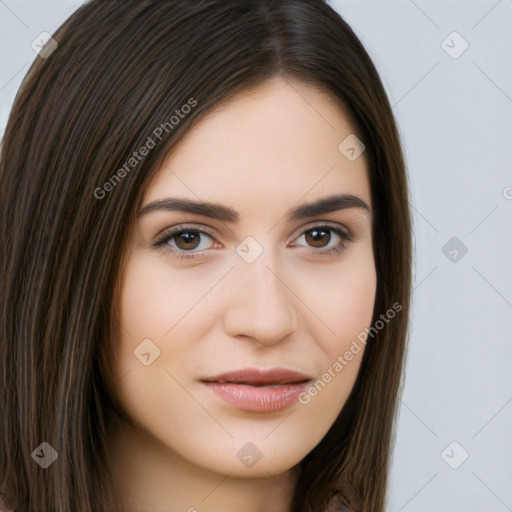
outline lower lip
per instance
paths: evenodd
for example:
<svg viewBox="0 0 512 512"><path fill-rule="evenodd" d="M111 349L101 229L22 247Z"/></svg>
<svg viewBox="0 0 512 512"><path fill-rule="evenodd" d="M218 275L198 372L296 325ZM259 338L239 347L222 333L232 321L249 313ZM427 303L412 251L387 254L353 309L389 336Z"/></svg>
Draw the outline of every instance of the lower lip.
<svg viewBox="0 0 512 512"><path fill-rule="evenodd" d="M203 382L206 386L226 402L231 405L241 410L260 413L269 413L283 410L295 403L298 399L299 395L305 390L309 382L285 384L275 387L268 387L264 386L260 387L241 384L208 382Z"/></svg>

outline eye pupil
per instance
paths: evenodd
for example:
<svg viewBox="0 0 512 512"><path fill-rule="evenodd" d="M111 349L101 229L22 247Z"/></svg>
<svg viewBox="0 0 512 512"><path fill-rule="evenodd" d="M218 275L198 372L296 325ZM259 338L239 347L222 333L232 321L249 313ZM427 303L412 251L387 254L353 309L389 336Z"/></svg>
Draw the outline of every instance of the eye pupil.
<svg viewBox="0 0 512 512"><path fill-rule="evenodd" d="M329 230L321 229L315 229L308 231L305 235L306 240L308 244L314 247L322 247L326 245L330 242L331 235Z"/></svg>
<svg viewBox="0 0 512 512"><path fill-rule="evenodd" d="M187 231L176 235L176 245L181 249L186 250L195 249L199 244L200 239L200 235L198 233Z"/></svg>

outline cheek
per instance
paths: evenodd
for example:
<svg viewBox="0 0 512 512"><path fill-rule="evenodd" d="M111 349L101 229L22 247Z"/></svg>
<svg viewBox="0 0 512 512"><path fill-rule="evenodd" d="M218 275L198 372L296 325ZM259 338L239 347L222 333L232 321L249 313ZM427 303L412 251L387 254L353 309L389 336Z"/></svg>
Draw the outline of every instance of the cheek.
<svg viewBox="0 0 512 512"><path fill-rule="evenodd" d="M338 268L330 268L317 272L314 280L308 280L308 289L303 291L311 304L315 306L315 312L321 321L311 319L316 341L323 354L322 370L313 386L302 396L301 402L309 405L316 416L324 421L326 430L334 420L346 401L355 382L361 365L365 345L358 336L371 326L377 285L377 280L372 248L368 243L351 252L346 259L340 261Z"/></svg>
<svg viewBox="0 0 512 512"><path fill-rule="evenodd" d="M377 281L372 249L350 253L350 258L342 260L338 266L318 270L306 280L302 281L302 297L306 298L305 303L317 318L316 322L318 329L316 338L322 345L324 352L331 354L337 353L347 345L362 331L371 324L375 300ZM315 320L312 316L311 323Z"/></svg>
<svg viewBox="0 0 512 512"><path fill-rule="evenodd" d="M119 307L120 321L120 338L115 361L115 371L118 378L130 373L131 381L136 377L146 379L149 373L153 374L164 368L180 365L193 356L194 346L190 341L201 339L215 310L208 293L215 285L226 271L224 267L213 270L194 268L183 271L173 271L160 257L150 258L137 254L133 254L123 273ZM144 366L136 355L149 352L159 356L148 366ZM193 318L202 320L193 322Z"/></svg>
<svg viewBox="0 0 512 512"><path fill-rule="evenodd" d="M365 265L361 265L340 277L340 286L335 288L330 288L333 295L337 292L336 298L332 302L329 308L329 318L332 323L334 331L340 335L344 339L348 336L352 338L356 337L364 328L369 327L372 320L376 291L376 274L372 260L371 264Z"/></svg>
<svg viewBox="0 0 512 512"><path fill-rule="evenodd" d="M316 340L323 353L323 361L322 370L313 383L300 397L300 402L307 407L311 415L317 418L317 422L327 431L335 420L345 403L357 379L365 348L365 343L361 341L361 333L371 326L376 292L377 281L372 252L362 254L355 264L347 265L337 271L324 276L323 280L317 280L317 284L324 283L323 293L318 293L318 288L310 297L320 313L323 326L316 322Z"/></svg>
<svg viewBox="0 0 512 512"><path fill-rule="evenodd" d="M120 296L119 310L120 318L120 337L118 349L118 357L115 362L117 377L130 373L131 380L140 373L144 374L160 366L163 353L162 339L178 320L179 311L183 305L183 297L177 296L176 291L172 285L172 281L166 279L157 265L146 262L133 256L124 272ZM139 352L141 354L149 352L152 363L147 367L136 357ZM144 346L144 351L138 348Z"/></svg>
<svg viewBox="0 0 512 512"><path fill-rule="evenodd" d="M125 272L121 294L121 312L123 325L132 335L139 334L148 336L148 328L155 334L162 335L162 330L167 327L171 319L166 320L166 311L170 310L169 297L167 293L165 283L155 267L133 258Z"/></svg>
<svg viewBox="0 0 512 512"><path fill-rule="evenodd" d="M162 339L188 314L193 312L197 305L202 301L209 289L218 279L219 272L210 272L193 269L186 271L172 271L170 265L159 257L155 258L133 257L125 272L121 294L121 310L122 324L133 338L140 337L144 338L153 336L157 339Z"/></svg>
<svg viewBox="0 0 512 512"><path fill-rule="evenodd" d="M190 405L190 398L166 370L170 369L172 374L176 373L172 363L179 367L188 356L187 337L195 333L187 317L187 313L195 314L194 306L205 292L205 284L199 280L188 280L183 272L170 274L169 269L160 259L148 258L133 254L125 269L122 280L119 308L120 320L120 336L114 372L118 380L116 388L117 397L128 416L141 427L151 430L152 425L168 419L178 411L187 409ZM183 332L186 325L191 332ZM173 396L171 404L168 397Z"/></svg>

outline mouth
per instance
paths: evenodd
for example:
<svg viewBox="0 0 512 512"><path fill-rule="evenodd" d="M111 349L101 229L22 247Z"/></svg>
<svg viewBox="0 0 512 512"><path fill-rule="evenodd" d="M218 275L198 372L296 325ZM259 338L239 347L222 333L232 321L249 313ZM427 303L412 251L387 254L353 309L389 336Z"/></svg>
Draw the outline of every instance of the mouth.
<svg viewBox="0 0 512 512"><path fill-rule="evenodd" d="M277 412L286 409L297 401L299 396L313 380L309 375L283 368L262 369L252 368L246 368L241 370L225 373L212 377L201 379L202 383L225 402L238 409L250 412L263 413Z"/></svg>

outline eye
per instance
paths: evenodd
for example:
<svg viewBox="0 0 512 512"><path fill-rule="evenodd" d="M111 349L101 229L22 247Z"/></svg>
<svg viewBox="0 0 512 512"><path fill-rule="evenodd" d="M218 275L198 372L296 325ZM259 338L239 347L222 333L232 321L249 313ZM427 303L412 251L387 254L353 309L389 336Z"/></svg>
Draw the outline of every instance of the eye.
<svg viewBox="0 0 512 512"><path fill-rule="evenodd" d="M350 235L340 228L326 225L319 226L316 226L309 229L299 236L293 244L313 248L317 254L325 254L338 253L346 247L346 242L350 241L351 239Z"/></svg>
<svg viewBox="0 0 512 512"><path fill-rule="evenodd" d="M187 226L180 225L172 228L153 244L154 247L166 249L172 257L184 259L190 259L203 256L205 251L212 248L223 247L215 239L213 235L203 229ZM315 255L327 255L339 253L346 248L347 242L351 241L351 236L338 226L321 225L311 227L302 233L291 245L294 246L300 246L312 248Z"/></svg>
<svg viewBox="0 0 512 512"><path fill-rule="evenodd" d="M155 247L168 246L172 255L180 258L195 257L201 252L214 247L216 242L212 235L206 231L190 227L178 226L168 231L158 240L153 244Z"/></svg>

